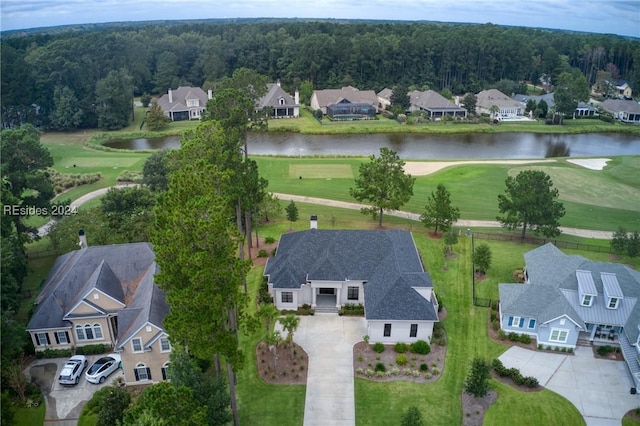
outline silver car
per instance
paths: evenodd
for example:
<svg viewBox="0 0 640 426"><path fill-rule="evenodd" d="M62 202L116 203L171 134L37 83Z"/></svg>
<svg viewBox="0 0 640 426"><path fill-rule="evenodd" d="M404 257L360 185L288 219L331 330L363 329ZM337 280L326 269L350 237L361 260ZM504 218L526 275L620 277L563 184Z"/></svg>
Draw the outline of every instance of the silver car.
<svg viewBox="0 0 640 426"><path fill-rule="evenodd" d="M58 380L60 384L65 385L77 385L80 377L82 373L87 366L88 362L84 355L74 355L68 360L62 368Z"/></svg>
<svg viewBox="0 0 640 426"><path fill-rule="evenodd" d="M94 384L103 383L109 375L110 375L118 369L120 365L121 358L119 354L110 354L99 359L93 363L93 364L85 374L87 381Z"/></svg>

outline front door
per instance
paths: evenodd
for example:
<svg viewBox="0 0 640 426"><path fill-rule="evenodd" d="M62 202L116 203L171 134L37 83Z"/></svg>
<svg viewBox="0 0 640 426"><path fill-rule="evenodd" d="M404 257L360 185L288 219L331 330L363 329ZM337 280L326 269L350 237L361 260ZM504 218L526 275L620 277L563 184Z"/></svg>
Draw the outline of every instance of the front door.
<svg viewBox="0 0 640 426"><path fill-rule="evenodd" d="M334 295L335 293L335 289L333 288L319 288L319 295Z"/></svg>

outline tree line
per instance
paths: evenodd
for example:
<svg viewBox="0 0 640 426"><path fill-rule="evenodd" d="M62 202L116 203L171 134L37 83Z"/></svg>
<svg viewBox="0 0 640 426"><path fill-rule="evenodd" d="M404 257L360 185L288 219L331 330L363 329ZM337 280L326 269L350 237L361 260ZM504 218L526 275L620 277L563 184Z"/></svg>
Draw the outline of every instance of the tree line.
<svg viewBox="0 0 640 426"><path fill-rule="evenodd" d="M398 85L419 89L448 90L454 93L478 92L501 80L555 83L560 74L578 68L590 85L606 77L628 79L636 89L640 87L640 44L639 40L617 36L501 26L433 23L307 22L282 20L269 22L157 24L105 27L84 31L44 33L2 39L1 47L2 126L7 127L30 123L54 129L94 128L117 128L131 113L130 95L161 94L182 84L215 89L219 81L239 68L249 68L273 81L280 79L286 90L300 89L302 100L308 102L312 90L349 85L377 91ZM108 96L119 91L120 97Z"/></svg>

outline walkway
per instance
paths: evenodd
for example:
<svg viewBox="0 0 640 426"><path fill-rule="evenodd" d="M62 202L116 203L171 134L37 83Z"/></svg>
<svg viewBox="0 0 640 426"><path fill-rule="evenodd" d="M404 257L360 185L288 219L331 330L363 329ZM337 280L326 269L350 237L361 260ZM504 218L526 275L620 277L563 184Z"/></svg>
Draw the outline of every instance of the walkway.
<svg viewBox="0 0 640 426"><path fill-rule="evenodd" d="M629 394L633 383L624 361L617 361L594 358L591 347L578 347L574 356L548 352L534 351L514 346L509 349L499 357L507 368L517 367L524 376L534 376L539 380L540 384L566 398L576 407L584 418L587 426L620 426L622 418L626 412L640 405L640 396Z"/></svg>
<svg viewBox="0 0 640 426"><path fill-rule="evenodd" d="M359 210L364 207L369 207L371 206L355 203L331 200L327 199L303 196L279 193L273 194L282 200L291 200L297 202L322 205L355 210ZM611 231L602 231L560 227L559 229L565 234L587 238L604 239L611 239L613 234ZM456 222L456 226L465 228L490 227L501 227L500 223L496 221L468 220L461 219ZM385 211L386 214L411 220L419 221L420 214L410 212L393 210L394 211Z"/></svg>
<svg viewBox="0 0 640 426"><path fill-rule="evenodd" d="M361 317L344 317L333 314L317 314L313 316L301 316L297 332L294 335L294 341L304 348L309 357L309 362L305 403L304 426L348 426L355 425L355 407L353 361L353 347L367 333L365 320ZM275 329L281 329L278 322Z"/></svg>

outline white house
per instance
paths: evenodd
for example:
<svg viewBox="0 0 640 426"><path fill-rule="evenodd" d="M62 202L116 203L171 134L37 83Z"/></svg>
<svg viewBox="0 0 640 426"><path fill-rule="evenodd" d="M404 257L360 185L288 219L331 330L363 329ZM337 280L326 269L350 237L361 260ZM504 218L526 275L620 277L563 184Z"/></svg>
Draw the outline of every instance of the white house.
<svg viewBox="0 0 640 426"><path fill-rule="evenodd" d="M316 230L312 221L312 229L281 235L276 256L268 260L264 273L268 278L270 292L278 309L296 309L305 304L311 305L318 312L335 312L345 304L363 304L368 328L368 334L372 342L395 343L422 340L430 342L434 324L438 319L438 302L433 290L430 276L424 269L412 236L409 232L398 230Z"/></svg>

